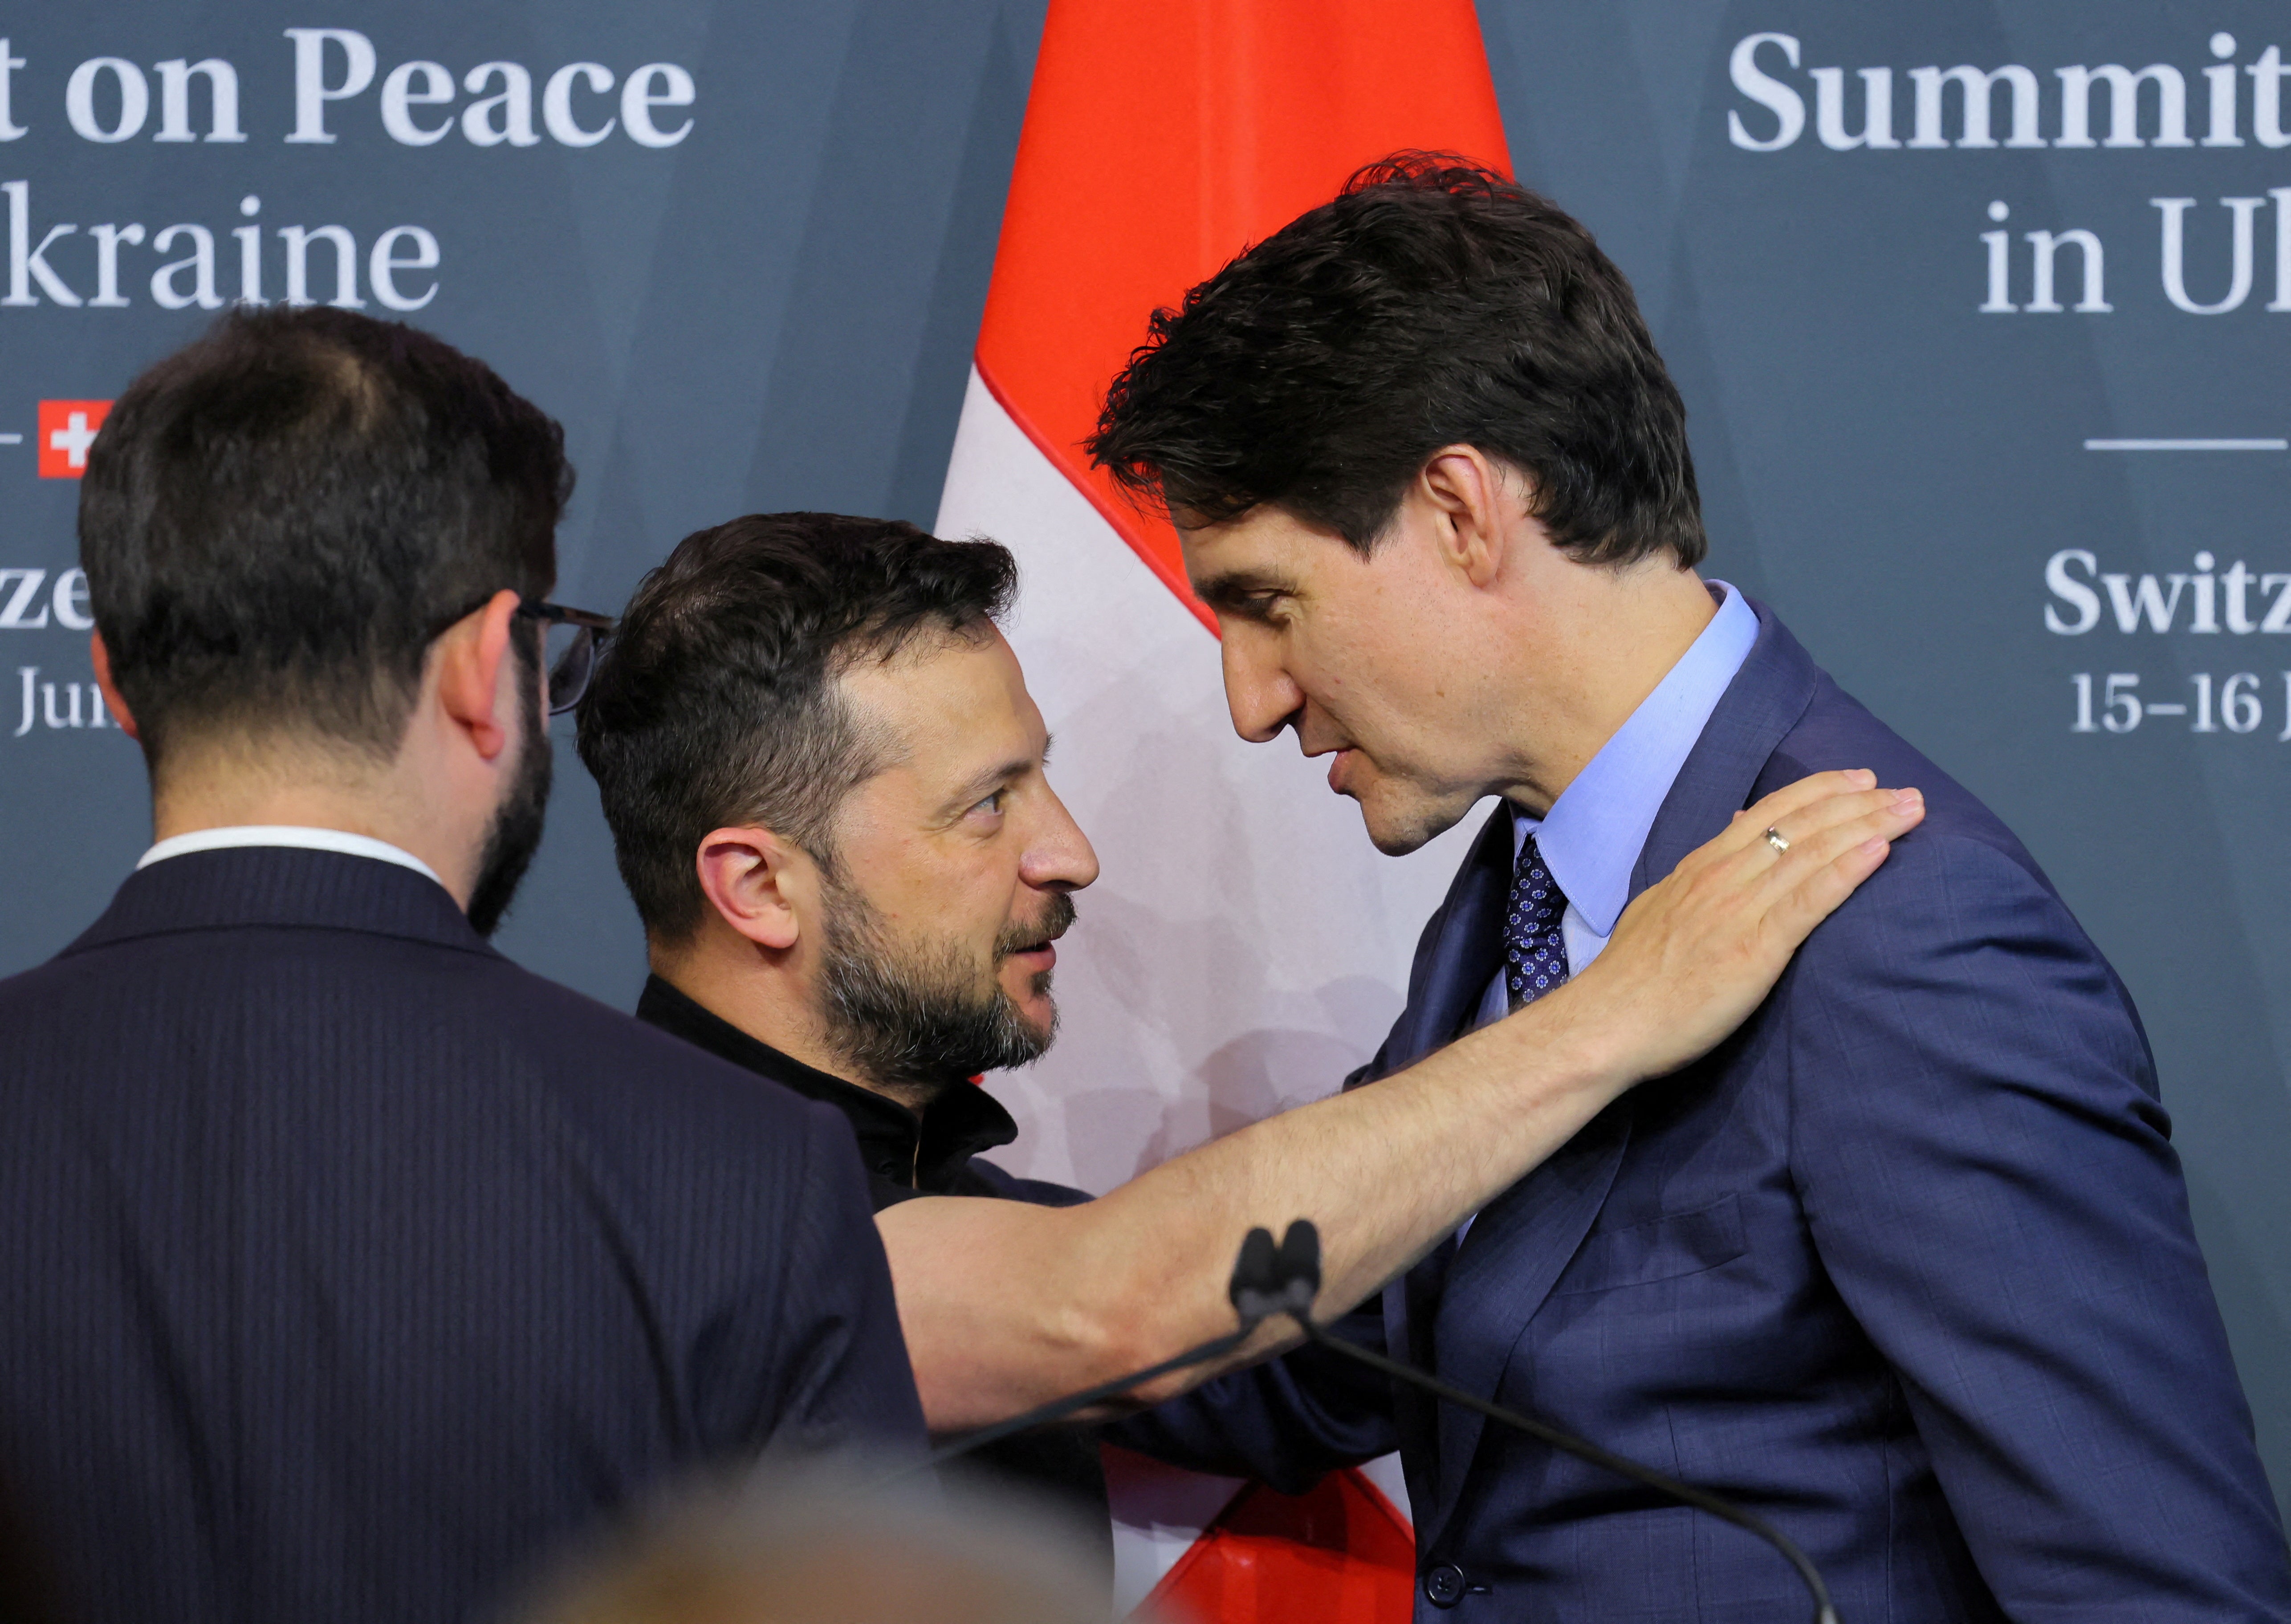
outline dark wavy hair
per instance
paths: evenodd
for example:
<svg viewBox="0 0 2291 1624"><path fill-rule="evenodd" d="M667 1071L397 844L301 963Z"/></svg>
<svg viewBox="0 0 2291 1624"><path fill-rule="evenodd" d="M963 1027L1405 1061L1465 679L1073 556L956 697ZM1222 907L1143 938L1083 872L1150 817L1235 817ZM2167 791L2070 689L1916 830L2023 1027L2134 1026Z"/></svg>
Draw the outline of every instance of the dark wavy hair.
<svg viewBox="0 0 2291 1624"><path fill-rule="evenodd" d="M573 482L559 426L479 362L420 330L332 307L233 310L192 344L149 367L121 396L92 444L80 495L78 533L94 618L153 766L176 738L203 732L285 733L326 739L383 760L395 753L411 712L429 646L446 626L505 587L538 599L555 581L554 532Z"/></svg>
<svg viewBox="0 0 2291 1624"><path fill-rule="evenodd" d="M1411 482L1441 446L1469 444L1532 478L1532 511L1556 543L1582 563L1620 565L1668 551L1682 567L1697 564L1707 551L1681 398L1655 350L1627 280L1573 218L1496 173L1451 155L1402 152L1358 171L1335 199L1301 216L1151 317L1149 336L1111 386L1088 452L1123 486L1193 524L1219 524L1270 502L1371 552Z"/></svg>
<svg viewBox="0 0 2291 1624"><path fill-rule="evenodd" d="M992 541L944 542L904 522L806 512L746 516L688 536L639 585L599 662L578 715L577 751L599 784L621 872L650 937L666 944L688 940L707 907L695 869L699 841L719 826L769 828L835 873L833 820L845 797L881 766L883 748L843 702L836 679L858 661L890 659L920 637L978 635L1006 613L1017 590L1016 560Z"/></svg>

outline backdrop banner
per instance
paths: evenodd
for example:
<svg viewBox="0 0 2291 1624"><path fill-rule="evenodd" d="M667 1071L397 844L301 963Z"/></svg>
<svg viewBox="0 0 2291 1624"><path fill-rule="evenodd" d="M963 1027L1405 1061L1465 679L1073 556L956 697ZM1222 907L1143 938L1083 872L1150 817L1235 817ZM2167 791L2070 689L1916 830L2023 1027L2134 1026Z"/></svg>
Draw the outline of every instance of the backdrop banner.
<svg viewBox="0 0 2291 1624"><path fill-rule="evenodd" d="M561 537L560 600L610 611L686 532L751 510L829 508L1003 535L1028 572L1014 634L1060 739L1055 775L1105 858L1064 967L1067 1041L1033 1072L992 1081L1025 1125L1008 1165L1104 1188L1225 1127L1332 1089L1395 1015L1414 934L1459 856L1452 838L1401 861L1377 858L1312 764L1235 740L1217 702L1215 647L1151 535L1129 533L1072 458L1093 375L1143 334L1146 310L1334 184L1366 143L1451 146L1498 159L1585 221L1630 277L1687 403L1716 575L1773 605L1837 679L2011 822L2126 978L2153 1039L2198 1224L2279 1496L2291 1491L2291 856L2281 836L2291 746L2291 22L2257 1L1956 0L1846 8L1809 0L1496 0L1465 7L1214 1L1135 8L1041 0L672 0L195 7L118 0L0 18L0 973L49 956L91 921L149 838L141 760L94 698L72 522L85 448L125 381L237 301L322 301L416 322L478 354L562 422L583 480ZM642 948L587 778L567 749L547 840L501 944L529 966L625 1009L641 984ZM1132 1503L1124 1585L1142 1589L1231 1491L1153 1481ZM1164 220L1116 261L1072 253Z"/></svg>

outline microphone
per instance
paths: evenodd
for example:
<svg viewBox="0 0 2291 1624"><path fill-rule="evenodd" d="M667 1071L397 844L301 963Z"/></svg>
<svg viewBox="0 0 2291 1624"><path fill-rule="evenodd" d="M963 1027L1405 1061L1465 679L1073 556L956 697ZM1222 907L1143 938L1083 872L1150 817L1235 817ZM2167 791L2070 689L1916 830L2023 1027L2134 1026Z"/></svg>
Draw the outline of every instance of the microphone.
<svg viewBox="0 0 2291 1624"><path fill-rule="evenodd" d="M1239 1348L1268 1316L1287 1312L1286 1298L1260 1288L1257 1282L1271 1283L1276 1274L1287 1279L1299 1262L1309 1267L1314 1285L1306 1290L1302 1306L1309 1310L1319 1276L1317 1233L1306 1223L1302 1244L1309 1253L1292 1259L1276 1247L1268 1230L1256 1227L1248 1234L1228 1290L1240 1321L1237 1329L1164 1361L1062 1397L994 1424L959 1435L914 1465L894 1475L887 1483L937 1468L976 1450L1017 1434L1067 1419L1086 1409L1175 1371L1221 1358Z"/></svg>
<svg viewBox="0 0 2291 1624"><path fill-rule="evenodd" d="M1251 1228L1243 1241L1227 1290L1240 1322L1237 1330L1145 1369L1108 1380L953 1439L917 1464L897 1472L877 1488L939 1467L987 1443L1065 1419L1162 1376L1221 1357L1239 1348L1267 1318L1286 1317L1294 1322L1308 1342L1367 1366L1446 1403L1469 1409L1558 1450L1748 1532L1773 1547L1793 1566L1815 1604L1815 1624L1841 1624L1821 1572L1798 1547L1768 1523L1724 1499L1601 1447L1541 1420L1478 1397L1408 1365L1329 1334L1311 1316L1321 1282L1320 1243L1315 1225L1300 1218L1277 1244L1267 1228Z"/></svg>
<svg viewBox="0 0 2291 1624"><path fill-rule="evenodd" d="M1265 1318L1283 1314L1296 1323L1308 1342L1355 1361L1450 1403L1471 1410L1584 1461L1620 1475L1748 1532L1774 1547L1793 1566L1815 1603L1815 1624L1840 1624L1820 1571L1794 1542L1760 1518L1724 1499L1606 1450L1541 1420L1483 1399L1408 1365L1329 1334L1310 1317L1321 1281L1318 1231L1308 1219L1298 1219L1276 1248L1269 1230L1254 1228L1244 1241L1230 1288L1235 1305L1250 1328Z"/></svg>

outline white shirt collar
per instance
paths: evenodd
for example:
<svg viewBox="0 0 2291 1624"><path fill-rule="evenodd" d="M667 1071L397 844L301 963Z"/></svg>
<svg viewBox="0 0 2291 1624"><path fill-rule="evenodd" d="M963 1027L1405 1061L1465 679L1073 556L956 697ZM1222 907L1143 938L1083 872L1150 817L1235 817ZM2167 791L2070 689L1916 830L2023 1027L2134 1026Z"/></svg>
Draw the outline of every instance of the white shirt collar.
<svg viewBox="0 0 2291 1624"><path fill-rule="evenodd" d="M260 847L322 850L390 863L414 871L443 887L443 881L427 864L401 848L371 837L326 828L280 825L243 825L205 829L171 837L151 846L135 865L139 871L159 862L187 854L236 848Z"/></svg>
<svg viewBox="0 0 2291 1624"><path fill-rule="evenodd" d="M1719 700L1750 652L1760 625L1756 615L1739 591L1721 581L1709 583L1724 595L1716 613L1663 679L1569 785L1540 822L1522 814L1515 823L1515 853L1532 832L1545 863L1577 914L1602 938L1611 934L1629 896L1630 878L1656 816Z"/></svg>

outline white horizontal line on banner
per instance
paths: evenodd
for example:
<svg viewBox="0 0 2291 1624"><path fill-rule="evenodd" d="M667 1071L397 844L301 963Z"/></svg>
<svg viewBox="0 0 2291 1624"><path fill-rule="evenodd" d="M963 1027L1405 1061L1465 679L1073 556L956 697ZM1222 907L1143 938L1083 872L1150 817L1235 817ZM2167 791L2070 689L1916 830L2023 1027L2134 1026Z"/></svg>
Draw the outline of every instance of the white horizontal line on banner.
<svg viewBox="0 0 2291 1624"><path fill-rule="evenodd" d="M20 433L0 433L0 445L18 445L22 443L23 436Z"/></svg>
<svg viewBox="0 0 2291 1624"><path fill-rule="evenodd" d="M2086 438L2082 444L2087 451L2263 451L2279 452L2291 450L2291 438Z"/></svg>

